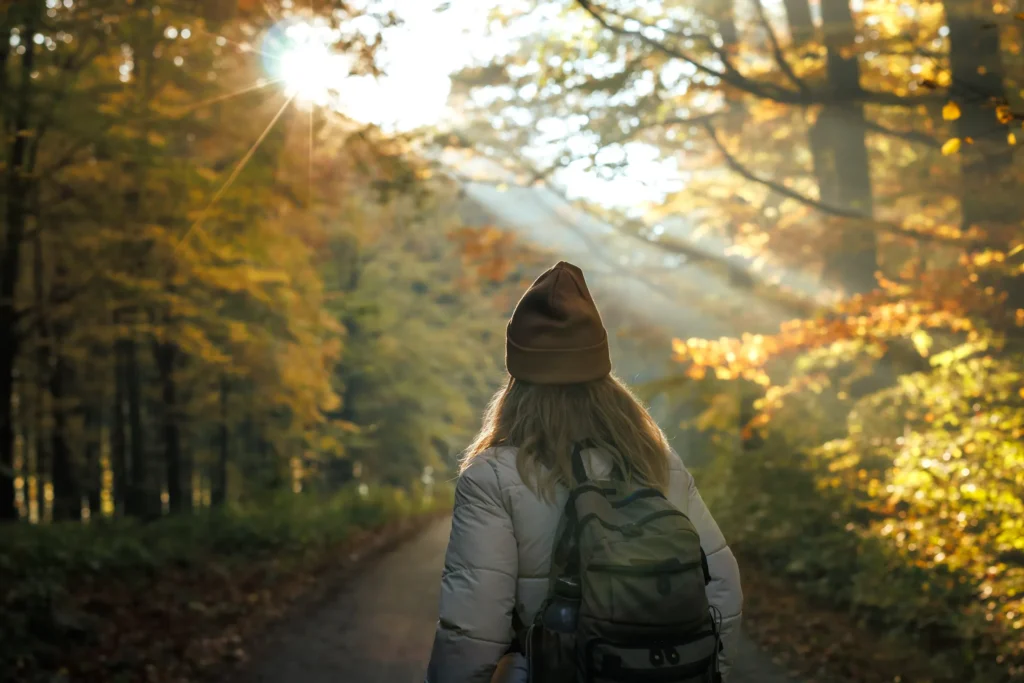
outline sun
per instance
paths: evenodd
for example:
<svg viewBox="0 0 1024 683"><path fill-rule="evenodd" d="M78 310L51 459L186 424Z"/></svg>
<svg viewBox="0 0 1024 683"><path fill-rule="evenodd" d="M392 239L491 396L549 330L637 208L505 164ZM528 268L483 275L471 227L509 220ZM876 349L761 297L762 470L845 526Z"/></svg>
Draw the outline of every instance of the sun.
<svg viewBox="0 0 1024 683"><path fill-rule="evenodd" d="M304 44L297 45L287 51L281 56L280 73L287 94L301 100L313 102L320 105L325 105L331 93L329 68L331 64L331 55L326 45L314 42Z"/></svg>
<svg viewBox="0 0 1024 683"><path fill-rule="evenodd" d="M278 23L269 30L264 38L262 51L266 68L271 76L280 83L288 96L300 102L321 106L328 106L337 99L340 84L349 74L349 65L343 55L339 54L332 49L335 37L330 28L311 24L302 20L290 19Z"/></svg>

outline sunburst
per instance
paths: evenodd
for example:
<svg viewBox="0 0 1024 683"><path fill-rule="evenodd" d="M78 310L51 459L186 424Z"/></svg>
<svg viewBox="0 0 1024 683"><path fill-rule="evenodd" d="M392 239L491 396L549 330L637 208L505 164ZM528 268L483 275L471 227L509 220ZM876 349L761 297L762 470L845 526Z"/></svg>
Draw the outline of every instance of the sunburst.
<svg viewBox="0 0 1024 683"><path fill-rule="evenodd" d="M191 235L201 229L202 224L242 171L287 109L295 102L309 107L308 166L310 188L308 202L312 199L313 114L316 108L330 107L336 100L340 82L349 75L349 63L331 48L336 38L329 26L294 17L280 20L266 32L259 49L246 49L262 57L264 67L272 78L249 87L193 105L189 110L271 85L277 85L284 90L285 101L257 139L238 162L201 212L175 246L175 254Z"/></svg>

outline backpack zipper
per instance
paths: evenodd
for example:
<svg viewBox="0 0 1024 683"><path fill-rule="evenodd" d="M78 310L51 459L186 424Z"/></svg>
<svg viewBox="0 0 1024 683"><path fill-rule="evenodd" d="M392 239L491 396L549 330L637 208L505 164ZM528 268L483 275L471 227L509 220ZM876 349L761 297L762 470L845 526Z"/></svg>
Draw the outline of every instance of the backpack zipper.
<svg viewBox="0 0 1024 683"><path fill-rule="evenodd" d="M586 483L575 488L571 491L566 505L574 504L577 498L582 494L593 492L607 498L617 493L617 489L613 488L603 487L593 483ZM637 500L652 497L666 497L660 491L650 488L642 488L631 493L621 500L611 502L612 508L617 508L622 507Z"/></svg>
<svg viewBox="0 0 1024 683"><path fill-rule="evenodd" d="M688 516L684 513L675 509L669 510L660 510L650 514L634 522L624 525L616 525L606 522L599 517L598 513L590 513L579 520L576 529L576 536L578 541L579 536L587 523L593 519L595 519L603 526L607 529L621 532L624 528L637 527L659 518L667 516L672 516L677 515L689 520Z"/></svg>
<svg viewBox="0 0 1024 683"><path fill-rule="evenodd" d="M694 562L674 564L664 563L646 566L626 565L603 563L588 564L585 570L636 576L653 576L666 573L679 573L692 570L702 566L702 562Z"/></svg>
<svg viewBox="0 0 1024 683"><path fill-rule="evenodd" d="M641 489L630 494L626 497L618 501L611 502L611 506L614 508L620 508L637 500L655 497L664 498L663 494L655 489L651 489Z"/></svg>

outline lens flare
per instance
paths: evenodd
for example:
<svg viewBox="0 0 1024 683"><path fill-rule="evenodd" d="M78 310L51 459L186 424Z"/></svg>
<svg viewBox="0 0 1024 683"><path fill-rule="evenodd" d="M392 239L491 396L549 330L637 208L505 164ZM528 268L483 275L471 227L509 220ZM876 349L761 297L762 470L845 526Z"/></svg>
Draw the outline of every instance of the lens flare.
<svg viewBox="0 0 1024 683"><path fill-rule="evenodd" d="M264 37L262 48L264 66L271 76L282 83L287 95L303 103L326 106L336 101L340 83L349 73L349 66L346 59L331 48L337 37L329 27L310 23L300 19L287 19L274 25Z"/></svg>

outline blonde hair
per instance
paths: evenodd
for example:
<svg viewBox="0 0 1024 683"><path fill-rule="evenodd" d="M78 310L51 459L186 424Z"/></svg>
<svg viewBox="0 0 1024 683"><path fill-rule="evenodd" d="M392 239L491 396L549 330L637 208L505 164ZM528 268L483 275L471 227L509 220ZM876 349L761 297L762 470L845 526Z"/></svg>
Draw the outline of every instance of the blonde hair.
<svg viewBox="0 0 1024 683"><path fill-rule="evenodd" d="M635 482L666 492L669 476L668 443L663 433L643 405L623 383L612 374L602 379L579 384L561 385L532 384L511 378L493 397L485 413L482 428L462 459L460 471L465 471L480 453L492 447L510 446L518 448L517 467L524 482L538 495L548 501L552 500L557 486L572 482L572 449L576 442L590 439L595 446L608 453L627 481Z"/></svg>

